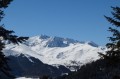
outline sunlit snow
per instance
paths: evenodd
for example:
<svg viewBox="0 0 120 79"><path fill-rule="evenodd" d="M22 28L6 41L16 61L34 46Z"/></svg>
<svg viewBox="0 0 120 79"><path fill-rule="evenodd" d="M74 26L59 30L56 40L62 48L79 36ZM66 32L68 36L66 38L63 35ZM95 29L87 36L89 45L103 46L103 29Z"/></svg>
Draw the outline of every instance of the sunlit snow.
<svg viewBox="0 0 120 79"><path fill-rule="evenodd" d="M44 37L37 36L33 37L29 38L30 39L23 44L17 45L9 44L7 45L5 50L3 51L5 51L5 55L7 56L11 55L18 56L21 54L23 54L29 58L29 56L32 57L38 58L40 60L44 63L45 63L52 65L56 65L54 64L67 66L74 65L80 65L99 59L98 52L102 52L106 51L104 50L100 47L92 46L91 44L87 43L82 43L75 41L74 41L70 39L70 41L68 38L68 40L61 38L57 38L54 40L53 41L53 37L46 37L48 36ZM52 44L53 47L49 47L48 44L51 43L51 42L55 44L59 44L54 46ZM60 44L58 43L61 43L62 40L65 43L63 44L68 44L63 47L64 46ZM30 58L29 60L32 62Z"/></svg>

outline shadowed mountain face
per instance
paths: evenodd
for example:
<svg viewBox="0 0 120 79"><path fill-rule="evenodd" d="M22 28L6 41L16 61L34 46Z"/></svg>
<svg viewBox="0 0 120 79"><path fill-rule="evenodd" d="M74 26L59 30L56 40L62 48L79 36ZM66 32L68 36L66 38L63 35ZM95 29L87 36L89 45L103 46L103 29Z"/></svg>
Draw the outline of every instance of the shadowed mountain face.
<svg viewBox="0 0 120 79"><path fill-rule="evenodd" d="M45 75L52 76L53 77L61 75L65 73L71 72L70 71L70 70L63 66L56 67L42 63L40 60L33 57L30 57L28 58L24 55L22 54L17 57L13 56L9 56L10 62L9 60L9 64L12 70L12 73L16 75L16 76L20 76L33 77L39 77Z"/></svg>

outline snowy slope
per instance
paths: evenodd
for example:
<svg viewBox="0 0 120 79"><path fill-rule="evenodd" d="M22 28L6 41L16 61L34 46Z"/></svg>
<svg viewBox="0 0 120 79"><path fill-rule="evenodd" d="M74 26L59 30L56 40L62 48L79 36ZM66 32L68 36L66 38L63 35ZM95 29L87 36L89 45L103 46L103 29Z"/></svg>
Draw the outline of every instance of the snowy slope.
<svg viewBox="0 0 120 79"><path fill-rule="evenodd" d="M20 77L15 79L40 79L38 78L28 78L24 77Z"/></svg>
<svg viewBox="0 0 120 79"><path fill-rule="evenodd" d="M106 51L104 50L96 44L92 42L81 42L74 40L66 38L55 37L51 37L43 35L39 36L30 37L24 44L15 45L11 44L6 45L6 47L4 51L5 51L5 55L8 56L12 55L13 56L19 56L20 54L24 54L25 56L29 58L29 57L33 57L37 58L43 62L44 63L52 65L56 65L57 67L57 65L72 66L79 66L86 63L99 59L98 52L102 52Z"/></svg>

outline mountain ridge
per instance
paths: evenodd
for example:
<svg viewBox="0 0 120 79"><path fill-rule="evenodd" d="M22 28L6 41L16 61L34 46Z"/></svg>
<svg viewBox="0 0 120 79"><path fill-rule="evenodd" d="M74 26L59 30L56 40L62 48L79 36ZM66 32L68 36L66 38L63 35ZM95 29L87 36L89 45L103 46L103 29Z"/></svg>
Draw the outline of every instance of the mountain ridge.
<svg viewBox="0 0 120 79"><path fill-rule="evenodd" d="M47 39L49 39L48 45L50 42L50 45L52 42L52 44L56 42L57 40L57 44L59 43L58 42L63 44L67 44L67 45L63 46L65 45L61 46L59 46L58 44L58 46L54 46L53 44L53 46L49 45L47 46L50 47L64 47L68 46L69 45L68 44L73 43L79 43L83 44L87 43L95 47L99 47L100 46L92 41L80 41L69 38L66 38L54 36L41 35L38 35L30 37L30 39L34 39L34 38L46 40Z"/></svg>
<svg viewBox="0 0 120 79"><path fill-rule="evenodd" d="M98 45L91 41L87 42L82 42L75 40L67 38L55 37L50 37L46 35L39 35L41 36L37 36L31 37L25 42L21 44L17 45L11 44L7 44L5 49L4 51L6 56L11 56L9 55L16 56L20 56L18 55L23 54L29 58L29 57L33 57L38 59L44 63L51 65L63 65L67 67L70 66L80 66L82 65L96 60L99 59L98 53L96 52L103 52L106 50L104 49L103 51L102 47L98 46Z"/></svg>

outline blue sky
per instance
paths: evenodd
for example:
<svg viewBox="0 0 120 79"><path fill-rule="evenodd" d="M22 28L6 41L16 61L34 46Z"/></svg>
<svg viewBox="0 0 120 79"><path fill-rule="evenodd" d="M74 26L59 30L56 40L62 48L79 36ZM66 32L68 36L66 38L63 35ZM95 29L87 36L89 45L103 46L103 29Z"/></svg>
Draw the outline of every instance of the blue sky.
<svg viewBox="0 0 120 79"><path fill-rule="evenodd" d="M2 22L4 23L6 28L9 29L14 30L16 35L23 36L31 36L44 34L50 36L57 36L61 37L70 38L81 41L93 41L98 44L101 45L105 45L108 41L107 37L110 36L111 36L107 30L109 26L111 26L106 20L104 17L104 15L111 16L111 13L109 13L113 10L109 7L114 6L119 6L120 4L120 0L14 0L10 5L5 11L6 16L5 17Z"/></svg>

